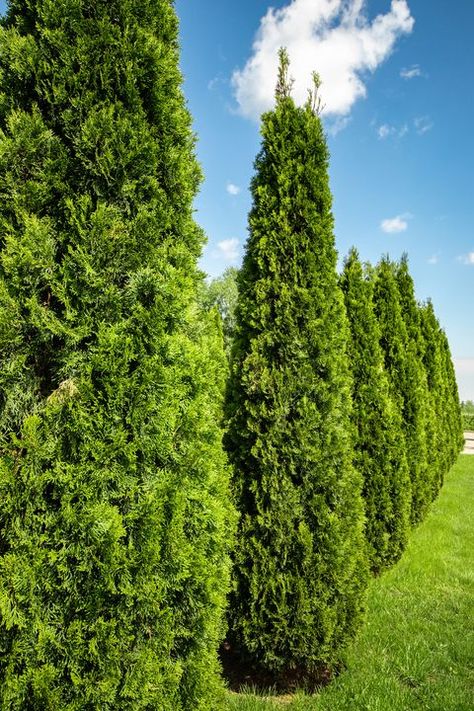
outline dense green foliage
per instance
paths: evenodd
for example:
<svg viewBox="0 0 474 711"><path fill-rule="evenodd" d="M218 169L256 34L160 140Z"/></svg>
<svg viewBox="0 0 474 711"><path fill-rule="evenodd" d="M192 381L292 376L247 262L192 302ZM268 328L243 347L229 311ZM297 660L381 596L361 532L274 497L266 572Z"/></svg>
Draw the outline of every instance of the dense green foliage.
<svg viewBox="0 0 474 711"><path fill-rule="evenodd" d="M405 386L409 393L410 402L404 395L405 406L409 408L412 424L416 418L419 435L417 448L418 456L418 487L413 494L415 498L413 512L415 520L423 518L429 504L437 493L442 483L439 464L436 455L436 450L440 421L436 416L435 405L428 386L427 373L423 358L425 345L422 329L420 309L416 300L413 280L409 272L407 255L404 254L399 263L394 265L402 316L406 329L408 341L406 355L408 362L407 380ZM410 466L414 467L413 458Z"/></svg>
<svg viewBox="0 0 474 711"><path fill-rule="evenodd" d="M408 269L408 261L405 255L397 265L386 258L382 259L375 272L374 293L375 310L379 323L382 349L393 395L401 411L411 483L412 505L411 519L414 524L423 518L431 501L436 497L443 482L444 476L455 461L463 445L462 426L458 393L453 364L446 336L440 328L431 303L422 306L416 302L413 281Z"/></svg>
<svg viewBox="0 0 474 711"><path fill-rule="evenodd" d="M338 285L328 173L328 153L321 121L315 109L317 97L299 109L289 95L286 55L282 53L276 109L262 116L262 145L252 183L253 206L249 221L250 233L240 277L237 322L227 411L228 431L225 442L234 468L235 497L241 514L235 558L234 588L230 600L230 642L255 670L261 668L272 674L275 683L313 676L321 664L334 664L359 623L367 572L362 520L361 481L352 464L352 445L350 383L346 351L348 331L341 290Z"/></svg>
<svg viewBox="0 0 474 711"><path fill-rule="evenodd" d="M460 451L462 451L464 443L462 418L461 413L461 408L458 389L454 367L449 344L446 334L443 329L439 329L438 334L442 365L444 373L444 386L445 412L447 428L447 450L449 453L449 462L451 466L456 461Z"/></svg>
<svg viewBox="0 0 474 711"><path fill-rule="evenodd" d="M448 383L454 372L450 355L446 350L446 344L443 345L444 337L435 314L432 303L429 301L419 307L423 340L423 361L426 373L430 399L435 413L437 427L431 441L430 452L437 474L433 481L434 485L433 495L436 494L443 482L444 477L455 460L463 444L462 433L458 419L459 407L457 389L455 382ZM452 371L450 376L447 371Z"/></svg>
<svg viewBox="0 0 474 711"><path fill-rule="evenodd" d="M227 582L228 519L227 473L218 424L224 369L221 337L212 318L201 317L195 303L200 276L196 266L203 238L192 217L192 202L200 179L178 66L177 21L171 0L95 0L12 0L0 33L0 345L2 367L0 373L0 709L11 711L58 709L62 711L159 709L165 711L217 709L219 689L216 654Z"/></svg>
<svg viewBox="0 0 474 711"><path fill-rule="evenodd" d="M320 117L319 78L305 106L298 109L291 97L287 55L282 49L276 108L262 117L262 148L256 160L249 239L241 273L232 268L207 285L197 267L204 237L193 218L192 203L200 182L190 118L181 90L177 20L172 0L12 0L0 27L0 646L0 711L140 711L218 711L224 699L216 651L222 636L234 518L220 424L229 357L225 441L233 469L233 494L240 513L229 615L229 643L235 656L278 684L313 682L336 666L360 622L369 564L375 572L397 561L405 545L409 523L421 520L462 445L462 420L449 345L430 304L418 306L406 259L396 266L384 258L373 275L365 273L355 253L349 255L340 284L337 276L326 142Z"/></svg>
<svg viewBox="0 0 474 711"><path fill-rule="evenodd" d="M410 520L410 485L400 411L392 400L380 342L380 333L372 302L372 282L364 273L356 251L352 250L345 262L341 282L351 334L348 351L353 381L353 421L356 434L355 445L355 465L364 478L363 494L365 502L366 530L372 568L376 571L393 564L400 556L406 544Z"/></svg>
<svg viewBox="0 0 474 711"><path fill-rule="evenodd" d="M395 265L387 258L383 258L378 265L374 277L374 306L379 325L381 344L393 400L401 412L407 459L411 483L411 520L415 523L423 517L430 499L430 485L428 479L427 440L425 411L426 399L425 374L417 356L416 345L410 336L404 318L403 308L397 283Z"/></svg>

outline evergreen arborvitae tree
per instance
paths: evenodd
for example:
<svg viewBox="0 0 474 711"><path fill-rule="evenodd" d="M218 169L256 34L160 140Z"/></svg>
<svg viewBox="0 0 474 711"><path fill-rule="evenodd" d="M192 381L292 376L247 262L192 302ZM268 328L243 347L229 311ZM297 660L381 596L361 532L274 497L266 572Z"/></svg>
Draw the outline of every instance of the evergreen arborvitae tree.
<svg viewBox="0 0 474 711"><path fill-rule="evenodd" d="M438 488L439 477L438 466L435 453L436 449L437 425L434 403L428 387L427 375L423 360L424 344L419 307L416 300L413 280L409 272L408 258L405 253L398 264L394 265L403 319L405 324L409 343L407 355L409 355L417 389L417 396L421 404L418 415L420 422L420 431L424 429L425 448L419 450L419 460L425 452L426 459L424 463L419 462L421 470L425 472L424 476L421 508L423 512Z"/></svg>
<svg viewBox="0 0 474 711"><path fill-rule="evenodd" d="M449 437L446 448L451 466L457 460L458 456L464 445L464 441L461 408L460 403L457 382L448 339L443 329L439 329L438 334L442 361L444 385L444 398L446 413L447 432L449 433Z"/></svg>
<svg viewBox="0 0 474 711"><path fill-rule="evenodd" d="M262 144L252 184L253 206L249 220L250 233L239 281L236 334L227 409L228 431L225 442L234 468L235 494L240 515L235 556L234 588L230 598L230 641L239 655L276 684L311 678L323 664L331 667L360 622L363 594L367 577L360 478L353 468L350 416L350 381L346 351L348 333L342 294L338 284L328 172L328 152L319 114L317 92L302 109L291 99L287 54L282 50L276 108L262 116Z"/></svg>
<svg viewBox="0 0 474 711"><path fill-rule="evenodd" d="M424 400L424 389L419 385L423 377L412 341L408 335L402 312L400 297L395 274L396 268L386 256L378 264L374 279L374 307L379 326L382 350L384 354L385 366L391 387L391 395L401 413L403 430L405 437L407 459L411 484L411 522L416 523L423 517L430 498L427 477L427 447L425 421L423 410L426 404Z"/></svg>
<svg viewBox="0 0 474 711"><path fill-rule="evenodd" d="M420 322L423 339L423 364L425 369L432 410L434 412L436 424L430 446L431 457L436 466L437 476L434 477L432 494L434 499L443 483L444 477L451 465L451 458L447 443L451 441L449 433L450 428L446 417L445 394L445 386L443 374L443 356L441 352L439 336L439 327L431 301L419 307Z"/></svg>
<svg viewBox="0 0 474 711"><path fill-rule="evenodd" d="M424 361L429 385L435 404L439 427L438 448L438 456L440 460L442 469L438 483L438 488L442 483L442 479L456 460L464 445L464 441L461 409L455 373L448 340L436 317L432 303L429 301L420 308L424 341Z"/></svg>
<svg viewBox="0 0 474 711"><path fill-rule="evenodd" d="M372 283L364 274L357 252L353 248L345 262L341 282L351 334L348 352L352 370L353 386L353 419L356 433L355 446L355 465L364 478L363 492L366 516L366 535L369 546L371 565L374 571L378 571L392 564L398 560L406 544L410 523L410 482L405 451L405 443L400 412L392 400L380 342L380 333L372 302Z"/></svg>
<svg viewBox="0 0 474 711"><path fill-rule="evenodd" d="M187 711L217 709L219 688L216 659L226 587L229 507L226 468L217 421L224 368L221 340L211 321L200 318L195 306L202 235L192 218L192 201L200 180L178 66L177 21L171 0L61 0L12 0L0 33L0 347L2 366L0 373L0 710L55 709L74 711L89 709Z"/></svg>

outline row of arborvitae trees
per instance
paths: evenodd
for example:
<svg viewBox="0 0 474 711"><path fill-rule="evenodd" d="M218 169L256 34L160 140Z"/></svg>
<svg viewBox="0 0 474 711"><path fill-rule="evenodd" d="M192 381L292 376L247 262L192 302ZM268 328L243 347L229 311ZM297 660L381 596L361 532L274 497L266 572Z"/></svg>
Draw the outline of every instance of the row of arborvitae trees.
<svg viewBox="0 0 474 711"><path fill-rule="evenodd" d="M218 317L197 307L203 281L196 265L204 238L193 219L192 204L200 179L178 66L177 22L172 0L11 0L0 34L0 711L213 711L222 705L217 648L225 632L223 617L235 520L220 426L226 366ZM339 288L327 172L328 156L315 93L304 108L296 108L289 94L287 57L283 52L276 109L263 117L263 147L257 163L248 250L241 275L231 382L228 389L226 445L233 465L233 495L240 512L229 617L231 646L242 659L286 682L310 679L337 664L341 650L359 625L369 567L379 569L397 559L403 547L409 520L418 521L459 447L455 382L447 345L430 307L407 318L413 292L406 269L383 262L376 273L363 273L353 254ZM365 314L375 335L363 344L356 336Z"/></svg>
<svg viewBox="0 0 474 711"><path fill-rule="evenodd" d="M361 264L356 251L352 250L345 262L340 282L344 295L351 334L348 345L348 356L351 364L352 378L355 463L363 478L367 538L372 569L376 572L397 561L405 546L410 525L420 522L442 485L444 476L455 460L463 444L462 428L457 387L445 334L439 327L431 302L424 304L417 303L406 256L397 264L384 257L375 268Z"/></svg>
<svg viewBox="0 0 474 711"><path fill-rule="evenodd" d="M291 97L287 54L282 50L275 110L263 115L262 142L252 186L253 205L249 222L250 234L238 283L239 289L226 414L228 427L225 442L233 468L234 491L240 516L234 559L234 583L229 603L229 640L237 656L276 685L318 678L340 660L341 651L359 624L368 568L377 573L398 560L406 544L410 526L421 521L463 443L457 389L445 334L440 329L431 304L418 305L406 258L397 264L384 257L376 268L362 266L354 249L348 256L340 280L337 275L328 174L328 153L318 109L318 79L305 107L297 107Z"/></svg>

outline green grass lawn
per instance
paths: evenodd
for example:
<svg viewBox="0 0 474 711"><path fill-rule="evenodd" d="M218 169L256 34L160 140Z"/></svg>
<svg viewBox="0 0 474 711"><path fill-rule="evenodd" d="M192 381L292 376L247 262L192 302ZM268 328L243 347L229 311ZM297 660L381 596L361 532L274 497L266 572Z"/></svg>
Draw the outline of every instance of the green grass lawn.
<svg viewBox="0 0 474 711"><path fill-rule="evenodd" d="M347 670L320 694L266 699L249 694L229 695L229 711L271 711L275 709L296 711L474 711L474 456L462 455L447 478L445 485L426 520L412 534L410 542L402 560L391 570L372 582L369 594L366 624L347 656Z"/></svg>

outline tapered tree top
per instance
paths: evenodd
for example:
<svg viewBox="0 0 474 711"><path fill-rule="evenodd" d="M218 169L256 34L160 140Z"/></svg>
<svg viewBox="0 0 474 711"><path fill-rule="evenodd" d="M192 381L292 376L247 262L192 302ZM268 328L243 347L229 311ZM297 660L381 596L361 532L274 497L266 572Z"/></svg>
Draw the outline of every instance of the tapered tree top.
<svg viewBox="0 0 474 711"><path fill-rule="evenodd" d="M289 70L290 63L287 49L282 47L279 51L279 58L278 79L276 87L275 95L277 102L290 97L294 80L290 77Z"/></svg>

